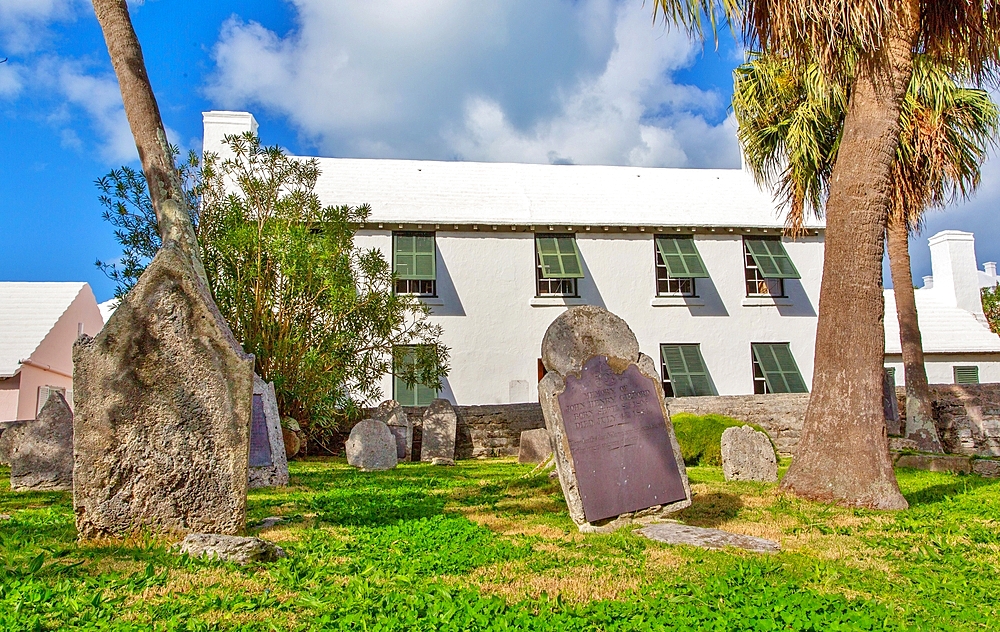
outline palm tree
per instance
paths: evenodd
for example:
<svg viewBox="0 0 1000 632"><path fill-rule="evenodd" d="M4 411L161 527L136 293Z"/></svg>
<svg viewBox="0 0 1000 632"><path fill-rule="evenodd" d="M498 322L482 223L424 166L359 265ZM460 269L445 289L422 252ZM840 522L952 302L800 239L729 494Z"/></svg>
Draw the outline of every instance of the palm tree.
<svg viewBox="0 0 1000 632"><path fill-rule="evenodd" d="M850 78L844 124L825 207L827 221L812 391L796 456L781 484L783 489L804 497L872 508L901 509L908 505L899 490L888 453L881 402L884 350L881 267L893 185L893 173L903 99L912 76L914 52L923 52L933 60L967 70L976 80L992 76L1000 63L1000 4L993 0L723 0L655 0L654 18L659 14L698 35L724 21L743 32L747 47L790 60L799 67L817 62L826 77Z"/></svg>
<svg viewBox="0 0 1000 632"><path fill-rule="evenodd" d="M907 406L906 436L916 441L921 450L943 452L934 424L915 304L908 250L908 234L919 229L925 210L971 194L979 184L981 164L998 128L998 109L986 92L961 86L942 66L918 55L900 118L900 138L893 167L893 193L890 207L887 236L906 380ZM821 214L843 128L847 92L835 82L825 79L815 63L798 73L792 64L772 57L755 55L736 70L733 106L740 127L738 133L748 164L761 186L774 184L788 210L787 231L798 234L807 213Z"/></svg>

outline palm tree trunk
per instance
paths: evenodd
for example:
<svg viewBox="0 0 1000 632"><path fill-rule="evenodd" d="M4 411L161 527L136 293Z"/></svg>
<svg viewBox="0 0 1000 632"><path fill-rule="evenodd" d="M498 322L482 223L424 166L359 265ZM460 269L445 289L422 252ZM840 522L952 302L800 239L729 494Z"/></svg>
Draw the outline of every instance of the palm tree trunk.
<svg viewBox="0 0 1000 632"><path fill-rule="evenodd" d="M207 288L209 287L179 177L171 156L162 121L146 70L140 45L132 25L125 0L92 0L96 15L101 27L122 94L125 112L135 140L163 244L175 242L190 259L195 271Z"/></svg>
<svg viewBox="0 0 1000 632"><path fill-rule="evenodd" d="M888 449L882 402L884 349L882 265L894 159L898 142L900 106L912 74L912 52L917 33L918 2L910 0L902 10L911 12L905 26L887 41L888 70L873 74L878 65L873 59L861 59L844 125L841 145L831 179L826 214L827 224L814 365L813 388L795 457L780 487L807 498L869 508L902 509L908 506L898 487Z"/></svg>
<svg viewBox="0 0 1000 632"><path fill-rule="evenodd" d="M933 411L926 373L913 286L908 246L908 229L906 222L889 220L887 234L890 268L893 283L906 387L906 438L916 441L919 449L931 452L943 452L933 419Z"/></svg>

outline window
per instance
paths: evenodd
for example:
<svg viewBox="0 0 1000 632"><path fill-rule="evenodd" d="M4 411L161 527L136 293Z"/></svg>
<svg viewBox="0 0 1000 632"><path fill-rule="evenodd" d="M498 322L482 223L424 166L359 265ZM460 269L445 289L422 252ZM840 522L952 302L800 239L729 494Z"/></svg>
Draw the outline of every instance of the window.
<svg viewBox="0 0 1000 632"><path fill-rule="evenodd" d="M744 238L746 292L747 296L762 296L785 297L784 283L784 279L796 279L800 277L779 238Z"/></svg>
<svg viewBox="0 0 1000 632"><path fill-rule="evenodd" d="M395 232L393 236L393 270L396 276L395 291L399 294L411 294L421 296L436 296L436 254L434 233L420 232Z"/></svg>
<svg viewBox="0 0 1000 632"><path fill-rule="evenodd" d="M573 234L556 234L552 235L535 235L536 255L536 296L563 296L574 297L578 296L577 280L583 277L583 270L575 238Z"/></svg>
<svg viewBox="0 0 1000 632"><path fill-rule="evenodd" d="M954 376L954 384L979 384L978 366L953 366Z"/></svg>
<svg viewBox="0 0 1000 632"><path fill-rule="evenodd" d="M47 385L45 386L39 386L38 391L36 413L36 417L38 416L51 394L58 392L70 403L70 401L67 397L67 393L66 388Z"/></svg>
<svg viewBox="0 0 1000 632"><path fill-rule="evenodd" d="M665 397L676 397L716 395L717 393L713 385L697 344L661 344L661 351L663 386Z"/></svg>
<svg viewBox="0 0 1000 632"><path fill-rule="evenodd" d="M691 237L674 237L657 235L654 240L657 289L657 296L695 296L695 278L708 278L708 273Z"/></svg>
<svg viewBox="0 0 1000 632"><path fill-rule="evenodd" d="M806 393L808 390L800 374L791 352L789 343L752 343L754 390L755 394L778 393Z"/></svg>
<svg viewBox="0 0 1000 632"><path fill-rule="evenodd" d="M398 375L403 367L416 364L416 347L412 346L395 347L394 360L397 364L394 372L394 389L393 398L404 406L428 406L437 395L436 389L417 383L410 387Z"/></svg>

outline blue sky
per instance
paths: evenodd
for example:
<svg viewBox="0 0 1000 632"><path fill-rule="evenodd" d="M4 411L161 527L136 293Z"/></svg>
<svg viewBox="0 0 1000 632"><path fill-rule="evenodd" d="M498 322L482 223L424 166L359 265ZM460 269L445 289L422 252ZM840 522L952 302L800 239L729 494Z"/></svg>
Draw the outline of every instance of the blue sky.
<svg viewBox="0 0 1000 632"><path fill-rule="evenodd" d="M716 167L740 165L729 105L732 70L742 57L739 47L725 36L718 50L652 24L650 2L603 0L501 1L470 3L465 0L354 0L234 1L147 0L130 7L170 139L184 148L200 148L201 112L211 109L242 109L255 113L263 141L302 155ZM94 180L118 166L137 162L104 44L89 2L82 0L0 0L0 63L0 170L0 280L86 280L101 301L110 297L114 287L94 265L95 259L114 260L120 253L109 226L102 221ZM1000 201L1000 160L985 164L983 189L974 201L933 214L912 248L915 277L930 273L925 238L946 227L976 231L979 262L1000 259L997 206Z"/></svg>

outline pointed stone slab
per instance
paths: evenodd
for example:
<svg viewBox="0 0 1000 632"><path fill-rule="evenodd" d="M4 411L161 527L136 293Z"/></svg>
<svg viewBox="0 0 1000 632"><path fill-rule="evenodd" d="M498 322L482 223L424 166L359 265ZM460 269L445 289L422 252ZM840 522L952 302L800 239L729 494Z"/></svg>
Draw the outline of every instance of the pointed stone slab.
<svg viewBox="0 0 1000 632"><path fill-rule="evenodd" d="M254 357L244 354L187 258L176 246L166 245L159 252L96 338L82 337L74 346L75 417L74 422L74 505L80 538L124 535L138 531L237 534L245 528Z"/></svg>
<svg viewBox="0 0 1000 632"><path fill-rule="evenodd" d="M729 532L717 529L697 527L675 523L662 523L647 526L636 530L635 533L652 540L677 545L687 545L710 549L723 549L727 547L733 547L759 553L775 553L781 550L780 543L771 540Z"/></svg>
<svg viewBox="0 0 1000 632"><path fill-rule="evenodd" d="M421 461L434 463L436 458L440 464L454 464L457 427L457 416L449 401L444 399L434 399L425 411L423 418L421 452Z"/></svg>
<svg viewBox="0 0 1000 632"><path fill-rule="evenodd" d="M394 436L397 447L397 460L402 461L412 461L413 423L408 417L400 403L394 400L385 400L372 412L371 419L385 423Z"/></svg>
<svg viewBox="0 0 1000 632"><path fill-rule="evenodd" d="M52 392L36 419L26 422L6 432L12 432L10 460L11 467L10 482L12 491L68 491L73 489L73 413L60 392Z"/></svg>
<svg viewBox="0 0 1000 632"><path fill-rule="evenodd" d="M273 383L265 383L263 379L254 374L254 383L250 443L250 459L249 488L287 486L289 480L287 459L279 411Z"/></svg>
<svg viewBox="0 0 1000 632"><path fill-rule="evenodd" d="M550 325L542 342L542 358L548 372L539 384L539 399L552 442L559 479L571 518L582 532L609 532L633 522L649 522L690 505L691 494L681 453L669 419L655 362L640 352L634 335L624 320L599 307L585 306L568 309Z"/></svg>

